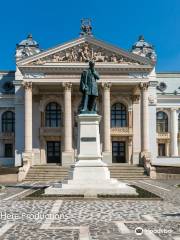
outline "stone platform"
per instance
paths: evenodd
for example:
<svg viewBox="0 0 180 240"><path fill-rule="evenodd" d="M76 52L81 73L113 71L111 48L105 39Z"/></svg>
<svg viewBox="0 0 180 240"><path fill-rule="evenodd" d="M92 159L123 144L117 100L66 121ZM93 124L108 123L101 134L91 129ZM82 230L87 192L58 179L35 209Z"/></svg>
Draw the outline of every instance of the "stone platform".
<svg viewBox="0 0 180 240"><path fill-rule="evenodd" d="M67 183L63 183L61 187L51 186L45 189L45 194L50 195L82 195L85 197L96 197L99 195L114 195L112 196L121 195L138 195L133 187L131 187L126 184L115 179L110 179L110 172L106 164L102 160L100 145L99 124L101 117L96 114L80 114L78 117L78 152L77 161L75 164L73 173L69 173L69 179Z"/></svg>
<svg viewBox="0 0 180 240"><path fill-rule="evenodd" d="M66 183L62 184L61 188L57 187L51 186L45 189L45 194L50 195L84 195L84 197L96 197L99 195L138 195L135 189L127 185L126 183L120 182L118 180L110 178L110 172L106 164L99 160L79 160L75 165L73 175L73 179L69 180L67 184Z"/></svg>

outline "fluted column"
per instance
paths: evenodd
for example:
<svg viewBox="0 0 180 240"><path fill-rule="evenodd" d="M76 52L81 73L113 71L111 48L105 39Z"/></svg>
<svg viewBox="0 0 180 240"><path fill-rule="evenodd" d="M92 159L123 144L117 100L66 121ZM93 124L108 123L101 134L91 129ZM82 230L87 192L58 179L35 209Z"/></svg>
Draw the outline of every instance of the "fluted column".
<svg viewBox="0 0 180 240"><path fill-rule="evenodd" d="M103 127L104 139L104 143L103 148L104 152L110 152L111 150L111 139L110 128L111 130L110 122L111 114L110 97L110 90L111 84L109 83L104 83L103 86L103 116L104 122Z"/></svg>
<svg viewBox="0 0 180 240"><path fill-rule="evenodd" d="M141 92L141 96L142 112L142 152L149 152L149 119L148 102L148 84L146 83L142 83L141 85L140 83Z"/></svg>
<svg viewBox="0 0 180 240"><path fill-rule="evenodd" d="M28 153L32 152L32 82L26 82L24 83L25 93L25 152Z"/></svg>
<svg viewBox="0 0 180 240"><path fill-rule="evenodd" d="M70 83L65 83L63 84L64 90L64 152L72 152L72 117L71 100L71 94L72 84Z"/></svg>
<svg viewBox="0 0 180 240"><path fill-rule="evenodd" d="M129 109L128 110L128 127L131 128L132 128L133 122L132 109L133 108Z"/></svg>
<svg viewBox="0 0 180 240"><path fill-rule="evenodd" d="M171 110L171 156L178 156L178 145L177 141L178 127L178 122L177 109L173 108Z"/></svg>

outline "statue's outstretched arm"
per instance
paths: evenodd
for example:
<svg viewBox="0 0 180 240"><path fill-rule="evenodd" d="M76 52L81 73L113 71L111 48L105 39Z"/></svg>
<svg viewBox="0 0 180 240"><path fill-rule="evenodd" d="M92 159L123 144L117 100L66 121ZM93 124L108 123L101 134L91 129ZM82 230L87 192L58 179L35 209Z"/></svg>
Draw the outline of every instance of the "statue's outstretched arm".
<svg viewBox="0 0 180 240"><path fill-rule="evenodd" d="M94 70L93 74L94 74L95 79L99 80L100 78L98 73Z"/></svg>

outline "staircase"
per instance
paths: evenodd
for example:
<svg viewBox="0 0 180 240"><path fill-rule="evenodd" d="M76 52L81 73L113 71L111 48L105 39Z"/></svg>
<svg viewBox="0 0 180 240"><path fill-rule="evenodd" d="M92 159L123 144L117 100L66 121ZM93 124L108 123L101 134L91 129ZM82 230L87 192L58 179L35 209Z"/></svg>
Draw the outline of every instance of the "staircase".
<svg viewBox="0 0 180 240"><path fill-rule="evenodd" d="M68 176L68 172L69 168L68 167L64 167L57 165L52 165L48 164L50 165L35 165L30 168L27 175L26 176L25 181L52 181L56 180L61 181Z"/></svg>
<svg viewBox="0 0 180 240"><path fill-rule="evenodd" d="M49 165L36 165L31 167L27 175L26 176L25 181L62 181L63 179L67 179L68 175L68 172L70 168L57 165L53 165L47 164ZM110 171L111 178L115 178L119 180L131 180L144 179L148 179L148 176L144 173L144 169L145 168L134 165L120 164L114 164L108 167Z"/></svg>
<svg viewBox="0 0 180 240"><path fill-rule="evenodd" d="M115 178L119 180L133 180L144 179L148 179L148 176L145 174L144 169L145 168L136 165L118 164L114 164L110 166L109 165L110 174L111 178Z"/></svg>

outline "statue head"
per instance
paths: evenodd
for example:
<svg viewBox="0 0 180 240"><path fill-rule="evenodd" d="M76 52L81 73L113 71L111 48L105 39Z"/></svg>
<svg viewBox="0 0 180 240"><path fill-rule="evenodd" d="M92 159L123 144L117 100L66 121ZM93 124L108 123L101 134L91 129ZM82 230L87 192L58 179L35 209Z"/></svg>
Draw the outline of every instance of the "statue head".
<svg viewBox="0 0 180 240"><path fill-rule="evenodd" d="M95 63L92 59L91 61L90 59L89 64L90 69L93 69L95 65Z"/></svg>

